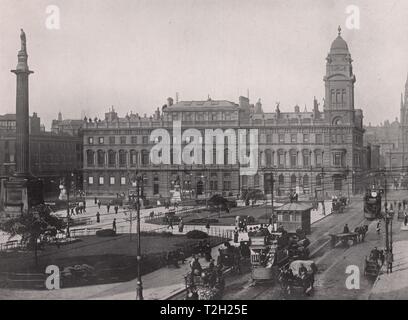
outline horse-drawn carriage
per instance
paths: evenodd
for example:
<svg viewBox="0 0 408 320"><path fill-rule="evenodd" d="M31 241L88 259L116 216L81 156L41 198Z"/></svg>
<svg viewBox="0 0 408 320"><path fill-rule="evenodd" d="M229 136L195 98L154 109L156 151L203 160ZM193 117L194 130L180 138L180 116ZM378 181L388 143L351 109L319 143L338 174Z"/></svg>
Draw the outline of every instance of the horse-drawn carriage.
<svg viewBox="0 0 408 320"><path fill-rule="evenodd" d="M344 210L347 204L347 199L346 197L342 197L338 198L336 197L332 199L332 213L343 213Z"/></svg>
<svg viewBox="0 0 408 320"><path fill-rule="evenodd" d="M358 242L360 236L359 233L355 232L349 232L347 233L332 234L328 235L331 237L331 247L334 248L340 241L344 246L349 245L350 242L352 242L352 246L353 245Z"/></svg>
<svg viewBox="0 0 408 320"><path fill-rule="evenodd" d="M227 242L224 244L226 248L219 248L219 254L217 260L217 265L223 270L230 268L235 272L240 272L241 270L241 256L240 249L233 246Z"/></svg>
<svg viewBox="0 0 408 320"><path fill-rule="evenodd" d="M225 282L223 277L221 268L212 266L212 267L207 268L200 271L196 270L189 272L185 277L185 283L187 291L186 300L220 300L222 297L225 285Z"/></svg>
<svg viewBox="0 0 408 320"><path fill-rule="evenodd" d="M375 248L370 253L369 258L365 257L364 268L364 275L366 276L373 277L377 277L379 273L384 262L384 252L383 250L379 250Z"/></svg>
<svg viewBox="0 0 408 320"><path fill-rule="evenodd" d="M317 271L317 267L313 261L309 260L306 261L302 260L297 260L286 265L280 269L278 280L284 294L290 295L298 289L302 290L302 293L306 295L310 295L314 287L314 278Z"/></svg>

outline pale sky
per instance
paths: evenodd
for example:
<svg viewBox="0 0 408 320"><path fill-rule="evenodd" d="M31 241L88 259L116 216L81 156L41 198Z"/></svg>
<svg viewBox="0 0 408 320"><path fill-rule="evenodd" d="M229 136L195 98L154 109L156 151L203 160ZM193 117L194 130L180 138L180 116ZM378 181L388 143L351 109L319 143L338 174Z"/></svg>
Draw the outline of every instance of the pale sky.
<svg viewBox="0 0 408 320"><path fill-rule="evenodd" d="M102 116L112 104L122 117L129 111L150 114L166 102L166 98L179 92L180 100L203 100L209 94L212 99L224 99L237 102L239 95L246 95L248 90L253 103L261 97L265 112L274 112L276 100L280 102L282 111L292 111L296 103L311 110L314 95L321 101L324 95L325 60L332 41L336 38L338 25L342 25L342 36L348 43L357 80L355 88L355 107L363 109L366 124L376 124L399 116L400 94L404 89L408 68L408 0L387 1L297 0L258 0L85 0L0 0L0 114L15 112L15 75L9 72L17 65L17 55L20 45L20 27L26 31L30 67L35 73L30 76L30 113L37 112L48 128L51 120L56 118L60 110L65 118L80 118L83 110L88 117ZM346 30L346 7L351 4L359 6L361 15L360 30ZM48 30L45 25L47 6L53 4L60 8L61 30Z"/></svg>

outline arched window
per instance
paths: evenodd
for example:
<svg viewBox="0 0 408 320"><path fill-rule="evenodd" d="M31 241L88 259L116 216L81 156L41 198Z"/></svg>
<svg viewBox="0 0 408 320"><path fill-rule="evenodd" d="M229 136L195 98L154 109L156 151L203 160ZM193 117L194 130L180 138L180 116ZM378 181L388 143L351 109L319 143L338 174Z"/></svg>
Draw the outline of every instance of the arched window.
<svg viewBox="0 0 408 320"><path fill-rule="evenodd" d="M94 151L92 150L87 150L87 165L89 166L93 166L94 164Z"/></svg>
<svg viewBox="0 0 408 320"><path fill-rule="evenodd" d="M126 167L127 163L126 155L126 151L122 150L120 150L119 153L119 166L122 167Z"/></svg>
<svg viewBox="0 0 408 320"><path fill-rule="evenodd" d="M115 167L116 165L116 152L112 150L109 150L108 153L108 166L111 167Z"/></svg>
<svg viewBox="0 0 408 320"><path fill-rule="evenodd" d="M105 152L102 150L98 150L97 153L97 160L98 166L102 167L103 166L105 165Z"/></svg>

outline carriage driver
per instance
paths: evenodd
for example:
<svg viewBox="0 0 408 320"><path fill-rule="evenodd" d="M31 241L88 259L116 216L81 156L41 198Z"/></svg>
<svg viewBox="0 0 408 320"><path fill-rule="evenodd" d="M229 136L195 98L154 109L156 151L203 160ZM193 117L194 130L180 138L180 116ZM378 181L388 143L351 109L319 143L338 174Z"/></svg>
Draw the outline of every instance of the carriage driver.
<svg viewBox="0 0 408 320"><path fill-rule="evenodd" d="M304 278L307 274L307 268L303 265L305 264L301 264L299 268L299 276L300 278Z"/></svg>

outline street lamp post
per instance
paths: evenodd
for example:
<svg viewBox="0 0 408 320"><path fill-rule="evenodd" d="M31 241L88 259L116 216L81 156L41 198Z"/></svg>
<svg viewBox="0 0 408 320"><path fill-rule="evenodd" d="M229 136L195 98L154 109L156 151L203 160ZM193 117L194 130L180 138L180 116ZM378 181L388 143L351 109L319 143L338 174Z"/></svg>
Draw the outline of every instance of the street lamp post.
<svg viewBox="0 0 408 320"><path fill-rule="evenodd" d="M130 199L132 199L133 209L136 208L137 218L136 216L137 226L137 272L136 295L136 300L143 300L143 288L141 274L141 245L140 222L140 198L143 197L143 187L144 177L136 174L134 179L131 184L136 187L136 202L135 199L135 195L130 196ZM130 224L132 227L132 214L130 217Z"/></svg>
<svg viewBox="0 0 408 320"><path fill-rule="evenodd" d="M141 245L140 224L140 186L142 189L142 196L143 194L143 177L138 177L137 182L137 200L136 204L137 208L137 236L138 240L137 247L137 275L136 300L143 300L143 289L141 275ZM142 185L141 187L140 185L140 181Z"/></svg>

